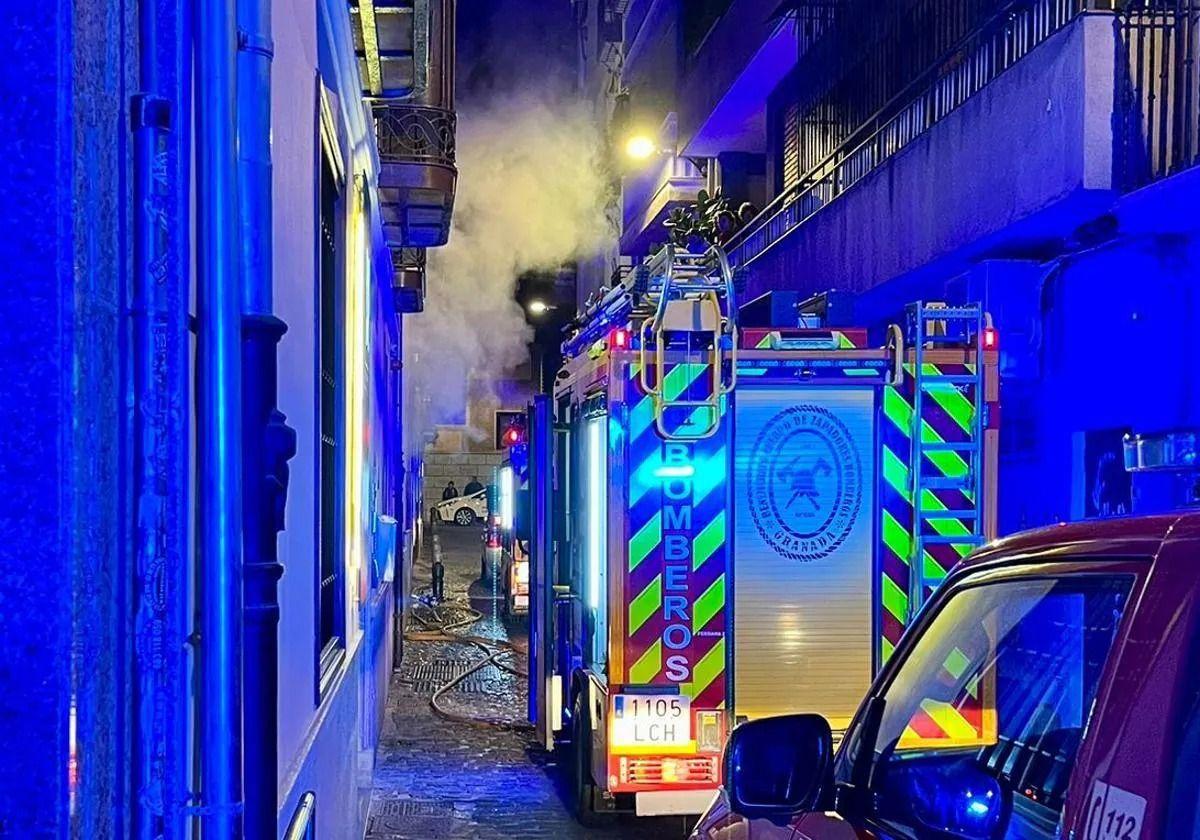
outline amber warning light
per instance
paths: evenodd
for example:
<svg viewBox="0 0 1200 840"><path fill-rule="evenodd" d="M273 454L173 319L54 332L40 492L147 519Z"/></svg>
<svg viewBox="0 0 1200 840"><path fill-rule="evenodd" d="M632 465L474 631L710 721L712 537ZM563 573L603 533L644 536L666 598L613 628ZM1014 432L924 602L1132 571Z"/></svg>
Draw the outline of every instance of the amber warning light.
<svg viewBox="0 0 1200 840"><path fill-rule="evenodd" d="M610 349L625 349L628 345L628 331L622 328L618 328L611 331L609 339Z"/></svg>
<svg viewBox="0 0 1200 840"><path fill-rule="evenodd" d="M998 331L993 327L984 327L982 344L984 350L999 350L999 344Z"/></svg>

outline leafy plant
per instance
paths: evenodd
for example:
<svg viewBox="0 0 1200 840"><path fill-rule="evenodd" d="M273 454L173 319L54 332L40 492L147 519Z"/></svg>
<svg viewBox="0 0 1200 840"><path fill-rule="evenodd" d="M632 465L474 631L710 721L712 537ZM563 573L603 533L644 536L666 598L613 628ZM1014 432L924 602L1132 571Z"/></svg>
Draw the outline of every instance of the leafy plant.
<svg viewBox="0 0 1200 840"><path fill-rule="evenodd" d="M755 207L746 201L735 210L729 200L717 190L710 195L707 190L701 189L694 204L673 208L663 222L668 234L668 241L677 247L688 248L695 246L706 247L726 244L755 213Z"/></svg>

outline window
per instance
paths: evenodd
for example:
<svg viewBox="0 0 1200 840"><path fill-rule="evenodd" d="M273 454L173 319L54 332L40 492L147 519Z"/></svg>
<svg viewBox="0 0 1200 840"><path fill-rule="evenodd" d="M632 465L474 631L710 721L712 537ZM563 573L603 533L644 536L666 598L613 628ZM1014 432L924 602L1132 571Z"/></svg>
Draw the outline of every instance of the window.
<svg viewBox="0 0 1200 840"><path fill-rule="evenodd" d="M319 425L319 545L317 569L317 621L316 650L318 665L318 698L344 652L343 584L344 570L341 520L342 500L341 464L343 433L339 420L342 403L341 353L339 347L342 287L339 269L341 227L339 223L340 191L329 147L323 142L324 152L321 156L318 232L319 244L319 387L318 391Z"/></svg>
<svg viewBox="0 0 1200 840"><path fill-rule="evenodd" d="M872 781L875 818L902 836L923 837L938 827L960 836L1054 839L1074 761L1129 592L1129 577L1080 577L1069 579L1025 579L973 587L954 596L936 616L886 690Z"/></svg>

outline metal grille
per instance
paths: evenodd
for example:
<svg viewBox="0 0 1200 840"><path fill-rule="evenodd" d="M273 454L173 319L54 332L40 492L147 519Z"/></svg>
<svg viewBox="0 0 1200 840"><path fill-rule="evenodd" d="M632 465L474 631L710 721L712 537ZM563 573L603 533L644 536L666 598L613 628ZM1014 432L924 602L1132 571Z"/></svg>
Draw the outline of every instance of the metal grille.
<svg viewBox="0 0 1200 840"><path fill-rule="evenodd" d="M383 162L429 163L453 167L456 153L456 115L454 111L442 108L399 104L378 104L372 110L380 156Z"/></svg>
<svg viewBox="0 0 1200 840"><path fill-rule="evenodd" d="M413 691L419 694L430 695L449 682L470 666L470 664L455 660L438 659L414 666L406 678ZM461 694L488 694L498 681L504 679L504 672L495 666L489 665L475 672L456 685L452 691Z"/></svg>
<svg viewBox="0 0 1200 840"><path fill-rule="evenodd" d="M1125 189L1135 188L1191 167L1200 162L1200 65L1196 62L1200 51L1200 0L1132 0L1119 12L1124 62L1119 62L1118 94L1121 105L1121 173Z"/></svg>
<svg viewBox="0 0 1200 840"><path fill-rule="evenodd" d="M765 208L730 244L733 262L745 266L851 186L881 165L1083 12L1107 4L1107 0L920 0L891 3L891 15L873 11L857 2L846 6L843 20L813 46L797 68L796 79L805 79L805 67L817 72L825 61L835 70L819 75L824 81L799 91L796 100L801 106L800 170L806 173Z"/></svg>

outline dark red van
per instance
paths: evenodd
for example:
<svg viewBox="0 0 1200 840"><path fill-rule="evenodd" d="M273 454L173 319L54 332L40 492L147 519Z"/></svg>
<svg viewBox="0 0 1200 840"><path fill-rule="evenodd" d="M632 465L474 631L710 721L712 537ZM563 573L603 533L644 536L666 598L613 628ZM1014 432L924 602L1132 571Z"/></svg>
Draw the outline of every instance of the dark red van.
<svg viewBox="0 0 1200 840"><path fill-rule="evenodd" d="M726 785L692 834L702 840L840 840L844 838L963 838L971 840L1146 840L1150 838L1200 838L1200 511L1181 514L1069 524L1021 534L982 548L954 571L878 676L836 753L828 724L820 716L802 714L756 720L735 728L726 747Z"/></svg>

